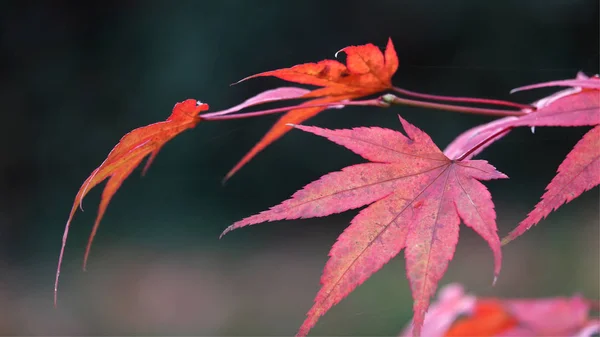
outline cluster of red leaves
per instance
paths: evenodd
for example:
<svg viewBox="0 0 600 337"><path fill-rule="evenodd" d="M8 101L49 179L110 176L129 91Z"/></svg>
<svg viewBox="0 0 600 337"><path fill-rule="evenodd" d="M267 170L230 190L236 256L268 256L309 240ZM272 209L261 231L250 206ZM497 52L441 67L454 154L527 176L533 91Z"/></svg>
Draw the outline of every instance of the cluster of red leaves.
<svg viewBox="0 0 600 337"><path fill-rule="evenodd" d="M465 294L461 285L451 283L440 290L437 301L432 304L426 316L422 330L422 335L430 337L458 337L475 336L479 337L544 336L557 336L589 337L600 332L600 321L597 317L593 317L591 312L598 309L599 303L588 300L578 295L568 298L517 299L479 298L469 294ZM399 336L406 337L413 335L413 324L409 325Z"/></svg>
<svg viewBox="0 0 600 337"><path fill-rule="evenodd" d="M575 86L537 101L533 104L536 108L536 112L531 112L521 117L508 117L478 126L462 134L446 148L445 152L451 159L485 140L486 142L466 158L472 157L494 142L507 134L512 128L526 126L532 127L547 126L561 127L594 126L575 146L558 168L558 173L547 187L542 199L522 222L502 242L506 243L521 235L563 204L569 202L588 190L600 184L600 78L596 76L589 78L580 73L575 80L554 81L518 88L513 91L552 86Z"/></svg>
<svg viewBox="0 0 600 337"><path fill-rule="evenodd" d="M575 80L557 81L519 88L523 90L546 86L568 86L572 88L547 97L530 106L491 100L445 97L414 93L392 86L391 79L399 65L391 39L383 53L372 44L344 48L346 65L331 59L262 73L247 78L273 76L292 82L321 87L311 91L302 88L286 87L266 91L230 109L198 115L209 106L189 99L176 105L167 121L139 128L125 135L104 161L83 184L76 197L65 230L56 277L55 294L69 226L77 207L91 188L108 178L84 260L84 266L96 230L110 200L122 183L146 156L150 155L145 171L165 143L183 131L195 127L198 122L253 117L269 113L286 112L271 129L225 177L230 177L262 150L294 127L326 138L353 151L370 162L353 166L328 174L309 184L286 201L268 210L235 223L224 231L268 221L325 216L369 205L355 217L333 246L321 279L322 287L297 335L306 335L320 317L404 249L408 275L414 300L413 335L419 335L430 300L452 257L458 240L458 227L461 221L474 230L487 241L494 255L494 274L498 275L501 264L501 242L497 233L494 207L490 193L480 181L507 177L485 161L471 159L486 147L503 137L513 128L524 126L594 126L566 157L539 204L503 242L508 242L521 234L557 208L600 183L600 80L579 75ZM355 99L387 91L391 90L423 99L492 104L517 107L521 110L506 112L496 109L497 114L509 116L467 131L461 135L442 152L425 133L400 117L406 134L384 128L357 128L349 130L332 130L297 125L326 109L354 105L389 106L390 100L385 98L363 101ZM302 103L289 107L239 114L234 114L243 109L265 103L291 99L310 99ZM481 113L487 110L411 101L412 105Z"/></svg>
<svg viewBox="0 0 600 337"><path fill-rule="evenodd" d="M326 60L316 63L307 63L288 68L265 72L248 77L239 82L258 77L271 76L300 84L312 85L322 87L311 91L301 97L306 98L314 98L289 111L277 121L267 133L226 175L226 180L237 172L240 168L252 159L256 154L288 132L292 128L287 124L299 124L325 110L326 106L311 106L317 104L341 102L378 93L392 88L391 79L398 67L398 59L391 38L383 54L377 47L371 44L359 46L349 46L339 51L346 53L346 65L334 60Z"/></svg>

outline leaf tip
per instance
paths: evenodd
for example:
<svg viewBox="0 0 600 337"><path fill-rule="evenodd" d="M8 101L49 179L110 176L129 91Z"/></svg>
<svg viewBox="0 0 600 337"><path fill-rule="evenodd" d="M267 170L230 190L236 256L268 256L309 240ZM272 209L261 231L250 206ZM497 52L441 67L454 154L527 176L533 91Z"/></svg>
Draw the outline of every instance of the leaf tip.
<svg viewBox="0 0 600 337"><path fill-rule="evenodd" d="M241 79L229 85L232 86L236 85L240 83L256 77L263 76L264 76L265 73L261 73L259 74L251 75Z"/></svg>
<svg viewBox="0 0 600 337"><path fill-rule="evenodd" d="M423 132L415 126L410 123L399 115L398 116L398 117L402 125L403 129L410 140L415 140L415 137L420 131Z"/></svg>
<svg viewBox="0 0 600 337"><path fill-rule="evenodd" d="M56 272L55 276L54 291L54 307L57 308L58 286L63 259L70 226L70 224L76 209L76 205L74 205L72 209L71 213L67 222L64 229L61 247L58 260Z"/></svg>
<svg viewBox="0 0 600 337"><path fill-rule="evenodd" d="M393 55L396 55L396 53L394 45L392 41L391 37L388 37L387 43L386 46L386 55L389 50L390 53L391 51ZM397 59L397 56L394 57ZM391 60L387 60L385 61L389 61Z"/></svg>
<svg viewBox="0 0 600 337"><path fill-rule="evenodd" d="M222 239L222 237L235 228L233 228L233 225L232 225L228 226L219 236L219 239Z"/></svg>
<svg viewBox="0 0 600 337"><path fill-rule="evenodd" d="M236 174L239 170L245 163L246 162L240 161L238 164L229 171L221 181L221 183L224 187L225 186L232 176Z"/></svg>
<svg viewBox="0 0 600 337"><path fill-rule="evenodd" d="M245 81L251 77L249 76L250 77L246 77L230 84L229 86L234 86L240 83Z"/></svg>

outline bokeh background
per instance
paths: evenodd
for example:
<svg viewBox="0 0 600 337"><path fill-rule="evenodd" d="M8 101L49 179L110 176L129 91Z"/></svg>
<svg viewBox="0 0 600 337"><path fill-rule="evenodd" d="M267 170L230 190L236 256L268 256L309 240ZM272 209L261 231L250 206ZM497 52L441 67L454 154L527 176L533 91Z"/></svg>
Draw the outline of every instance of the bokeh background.
<svg viewBox="0 0 600 337"><path fill-rule="evenodd" d="M57 310L52 307L53 279L63 228L76 192L89 173L98 166L123 134L134 128L167 118L174 103L191 97L209 103L214 110L230 107L257 93L284 83L276 79L258 79L230 87L230 83L253 73L329 58L344 46L371 42L384 48L388 36L393 39L401 61L393 83L407 89L437 94L485 97L530 102L555 90L545 89L509 95L510 88L532 83L574 77L579 69L591 75L599 72L599 6L596 0L410 1L394 0L298 1L258 0L187 1L49 1L3 1L0 5L0 97L2 117L0 136L0 335L176 334L197 335L289 335L295 333L311 305L329 249L357 211L317 219L271 223L235 231L219 241L218 234L231 223L280 202L302 186L328 172L363 160L356 155L320 138L293 131L262 153L223 186L220 179L270 127L278 116L198 125L167 144L144 179L136 170L113 199L96 238L87 272L81 272L82 255L98 204L101 188L92 191L74 220L65 257ZM577 293L599 299L599 200L597 187L561 209L504 249L504 267L496 287L492 287L492 256L484 241L464 226L455 257L442 283L459 282L478 295L516 297L567 296ZM487 183L496 203L500 235L508 234L535 204L563 158L588 128L538 128L534 134L524 128L496 143L481 155L512 179ZM402 253L321 319L313 331L315 335L396 335L410 318L412 305ZM491 118L404 107L385 109L351 107L325 112L306 123L325 127L382 126L398 129L397 113L427 132L443 148L459 133Z"/></svg>

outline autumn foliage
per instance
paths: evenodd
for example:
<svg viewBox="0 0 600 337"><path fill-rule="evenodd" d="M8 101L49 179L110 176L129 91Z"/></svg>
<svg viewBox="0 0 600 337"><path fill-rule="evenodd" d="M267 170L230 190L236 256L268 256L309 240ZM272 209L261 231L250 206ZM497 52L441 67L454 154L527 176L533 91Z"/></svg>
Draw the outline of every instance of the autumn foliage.
<svg viewBox="0 0 600 337"><path fill-rule="evenodd" d="M448 159L425 133L401 118L407 136L393 130L376 128L358 128L351 130L332 130L299 126L297 128L326 138L360 155L372 163L354 165L329 174L303 188L286 201L266 211L238 222L227 228L224 233L236 228L267 221L324 216L372 204L358 214L333 246L321 280L322 287L298 335L306 335L322 314L345 297L404 248L408 273L414 300L415 322L422 322L431 297L452 258L458 238L460 220L472 228L488 242L494 254L496 276L500 272L501 258L500 243L495 222L496 216L490 194L478 180L508 178L486 162L479 160L466 160L459 162Z"/></svg>
<svg viewBox="0 0 600 337"><path fill-rule="evenodd" d="M378 47L371 44L347 47L339 51L347 54L346 65L334 60L326 60L316 63L308 63L288 68L265 72L248 77L239 82L258 77L271 76L296 83L323 87L310 91L301 97L306 98L315 98L300 105L284 114L258 143L226 175L227 180L259 152L282 136L290 130L290 123L299 124L325 110L326 106L304 107L315 104L339 102L358 98L381 92L392 87L391 79L398 67L398 59L391 38L383 54Z"/></svg>
<svg viewBox="0 0 600 337"><path fill-rule="evenodd" d="M348 149L368 161L327 174L302 188L289 199L267 210L239 221L226 228L224 234L234 229L264 222L325 216L365 206L354 218L332 247L321 278L322 287L298 332L300 336L307 335L319 318L403 250L413 298L414 319L408 334L434 336L428 333L428 318L436 312L437 305L427 313L430 301L454 254L461 222L484 238L491 249L494 261L493 273L495 278L499 274L502 260L501 246L516 238L561 206L600 183L600 79L596 76L590 78L580 73L575 79L554 81L518 88L514 91L556 86L568 88L530 104L476 98L429 95L394 87L391 80L399 65L393 43L389 39L384 52L372 44L346 47L341 50L346 56L346 63L328 60L260 73L243 79L271 76L293 83L318 87L311 90L295 87L282 87L263 92L230 109L207 113L208 105L189 99L176 104L168 120L133 130L122 138L105 160L84 182L75 198L65 230L56 277L55 294L69 226L78 206L93 187L108 179L84 257L84 268L92 241L109 202L122 183L148 155L144 173L163 145L178 134L203 122L254 117L283 112L282 116L265 135L226 175L227 180L266 147L294 128L317 135ZM486 161L472 159L490 145L508 135L512 129L519 127L592 127L566 157L538 203L524 220L501 241L497 233L496 218L492 197L482 181L509 178ZM442 151L425 132L400 117L404 132L376 127L332 130L302 125L306 120L327 109L339 109L349 105L359 105L385 108L395 105L408 105L434 109L497 116L502 118L464 132ZM511 329L522 328L525 317L516 310L532 302L479 300L470 300L468 317L454 321L445 332L445 336L470 335L496 336ZM267 103L287 100L304 100L286 107L247 112L241 110ZM460 106L461 103L494 106L490 107Z"/></svg>
<svg viewBox="0 0 600 337"><path fill-rule="evenodd" d="M475 337L544 336L565 336L590 337L600 332L600 319L593 317L593 312L598 310L598 302L588 300L579 295L567 297L524 299L511 299L478 297L468 293L458 284L449 284L440 290L437 301L433 303L426 316L422 331L423 336L436 337L462 337L471 336ZM413 334L413 325L409 324L399 337L407 337Z"/></svg>
<svg viewBox="0 0 600 337"><path fill-rule="evenodd" d="M175 105L172 113L165 122L160 122L136 129L126 134L112 150L102 164L92 172L90 176L86 179L77 194L65 228L56 276L55 285L55 297L57 289L59 274L69 228L78 206L82 209L82 202L84 198L91 189L106 179L108 180L103 192L97 216L89 238L85 254L83 267L85 268L93 240L109 202L124 181L142 161L145 157L149 156L141 175L144 175L164 144L185 130L193 128L201 121L197 113L210 109L208 105L195 100L188 99Z"/></svg>

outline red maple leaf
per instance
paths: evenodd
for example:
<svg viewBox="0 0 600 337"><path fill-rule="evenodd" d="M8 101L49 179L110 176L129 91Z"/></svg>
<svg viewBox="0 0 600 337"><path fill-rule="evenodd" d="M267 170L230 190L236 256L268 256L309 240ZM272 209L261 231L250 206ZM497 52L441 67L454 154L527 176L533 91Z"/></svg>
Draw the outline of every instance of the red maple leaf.
<svg viewBox="0 0 600 337"><path fill-rule="evenodd" d="M579 73L577 79L544 83L527 87L527 89L553 85L571 85L575 83L579 86L558 93L538 102L542 108L540 114L534 113L520 118L515 122L515 126L566 126L597 125L584 135L560 165L557 174L547 187L542 199L521 223L503 239L503 243L509 242L522 234L562 205L571 201L579 196L584 192L600 184L600 79L596 76L592 78L588 78Z"/></svg>
<svg viewBox="0 0 600 337"><path fill-rule="evenodd" d="M576 79L541 83L515 89L514 91L526 90L550 86L577 86L556 93L537 101L533 105L538 109L520 117L507 117L470 129L459 136L445 149L444 153L451 158L457 158L470 149L477 147L477 149L464 158L471 158L497 140L503 137L514 127L558 126L562 127L585 126L596 126L582 138L559 166L558 173L546 188L546 192L534 209L507 237L503 239L503 244L507 243L519 236L562 205L576 198L584 192L600 184L600 125L600 78L596 76L589 78L580 72Z"/></svg>
<svg viewBox="0 0 600 337"><path fill-rule="evenodd" d="M247 77L238 82L257 77L272 76L292 82L323 87L313 90L301 97L306 98L315 98L290 110L277 121L265 135L227 174L225 180L232 176L262 150L288 132L291 128L288 124L299 124L325 110L325 106L314 107L314 105L340 102L371 95L392 88L391 78L398 68L398 59L391 39L389 39L384 54L373 44L347 47L339 51L346 53L346 65L334 60L326 60L315 63L308 63L295 66L261 73Z"/></svg>
<svg viewBox="0 0 600 337"><path fill-rule="evenodd" d="M84 198L91 189L108 178L108 181L103 191L96 219L88 241L84 258L84 270L92 243L102 218L111 199L124 181L142 161L146 156L150 155L142 172L143 176L164 144L185 130L193 128L202 120L198 115L202 111L208 110L209 106L192 99L188 99L175 105L171 114L166 121L156 123L135 129L123 136L119 142L112 150L102 164L92 172L82 185L75 198L64 232L57 270L54 290L55 296L55 306L59 275L70 224L79 205L80 208Z"/></svg>
<svg viewBox="0 0 600 337"><path fill-rule="evenodd" d="M499 274L501 263L500 243L495 222L496 217L490 193L480 181L507 177L485 161L479 160L453 161L444 155L427 134L400 118L408 138L399 132L381 128L357 128L350 130L331 130L314 127L294 126L300 129L326 138L353 151L371 162L347 167L341 171L330 173L309 184L282 203L268 210L235 223L226 229L223 234L234 229L267 221L325 216L372 204L355 217L333 246L321 279L322 287L297 335L306 335L320 317L405 248L406 266L414 300L415 335L419 333L429 301L454 254L461 219L487 241L493 252L495 264L494 273Z"/></svg>

